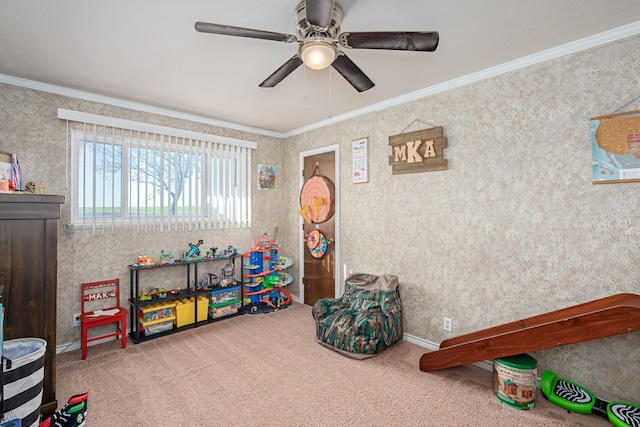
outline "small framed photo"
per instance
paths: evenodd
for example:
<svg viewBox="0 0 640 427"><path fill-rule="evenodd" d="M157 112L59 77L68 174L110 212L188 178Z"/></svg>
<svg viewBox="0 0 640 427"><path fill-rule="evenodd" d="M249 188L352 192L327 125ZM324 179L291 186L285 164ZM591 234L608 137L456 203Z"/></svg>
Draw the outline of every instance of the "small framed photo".
<svg viewBox="0 0 640 427"><path fill-rule="evenodd" d="M272 190L276 188L276 170L275 165L258 165L258 190Z"/></svg>
<svg viewBox="0 0 640 427"><path fill-rule="evenodd" d="M13 173L12 154L10 153L0 152L0 192L10 192L10 181L13 182Z"/></svg>

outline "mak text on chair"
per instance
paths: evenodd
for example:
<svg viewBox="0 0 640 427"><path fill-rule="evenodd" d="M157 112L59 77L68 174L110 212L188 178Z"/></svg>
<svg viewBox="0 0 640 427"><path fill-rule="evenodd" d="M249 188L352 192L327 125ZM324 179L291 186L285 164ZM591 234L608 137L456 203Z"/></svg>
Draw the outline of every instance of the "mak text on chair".
<svg viewBox="0 0 640 427"><path fill-rule="evenodd" d="M100 340L111 337L121 337L122 343L122 348L126 348L126 322L128 311L120 306L120 286L119 279L112 279L103 281L84 283L82 285L82 311L80 319L82 332L81 340L82 354L82 360L86 359L87 355L87 346L89 342ZM116 331L108 334L88 338L88 332L89 328L111 324L115 322Z"/></svg>

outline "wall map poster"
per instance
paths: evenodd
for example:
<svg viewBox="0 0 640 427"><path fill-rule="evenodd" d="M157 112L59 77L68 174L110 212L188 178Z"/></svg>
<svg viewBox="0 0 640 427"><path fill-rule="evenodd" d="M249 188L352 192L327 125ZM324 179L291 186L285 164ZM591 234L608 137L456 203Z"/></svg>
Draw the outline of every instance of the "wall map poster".
<svg viewBox="0 0 640 427"><path fill-rule="evenodd" d="M640 181L640 110L592 118L590 122L592 153L592 183L596 184L603 183L610 183Z"/></svg>

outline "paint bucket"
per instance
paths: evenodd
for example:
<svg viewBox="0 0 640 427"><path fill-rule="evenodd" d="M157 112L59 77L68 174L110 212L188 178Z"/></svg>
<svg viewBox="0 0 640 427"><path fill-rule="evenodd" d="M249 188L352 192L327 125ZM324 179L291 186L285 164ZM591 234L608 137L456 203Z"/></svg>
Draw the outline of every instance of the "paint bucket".
<svg viewBox="0 0 640 427"><path fill-rule="evenodd" d="M494 389L496 397L502 402L514 408L524 410L533 409L535 405L535 393L537 370L537 360L528 354L522 354L513 356L495 359L493 366Z"/></svg>

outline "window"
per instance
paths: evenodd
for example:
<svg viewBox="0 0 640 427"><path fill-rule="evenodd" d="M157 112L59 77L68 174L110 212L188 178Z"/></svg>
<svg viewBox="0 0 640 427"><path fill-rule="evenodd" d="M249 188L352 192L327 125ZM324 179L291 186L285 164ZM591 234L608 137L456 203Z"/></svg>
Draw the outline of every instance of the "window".
<svg viewBox="0 0 640 427"><path fill-rule="evenodd" d="M99 229L126 227L140 231L160 231L250 227L250 155L255 143L162 127L63 110L59 110L59 117L67 119L70 127L69 138L72 150L72 227ZM78 114L82 115L82 121L75 120Z"/></svg>

